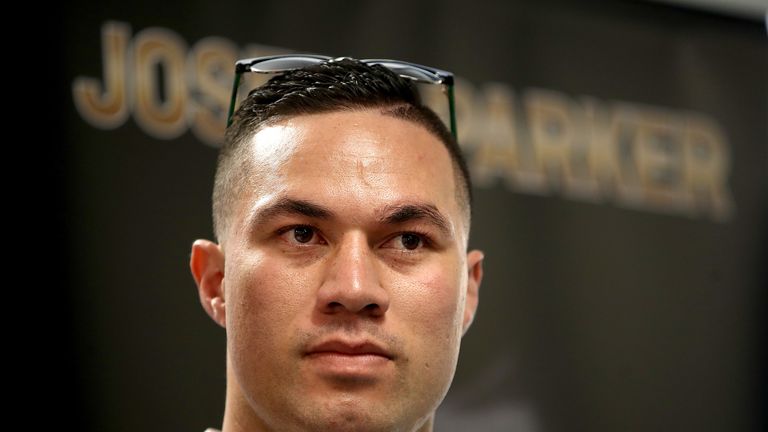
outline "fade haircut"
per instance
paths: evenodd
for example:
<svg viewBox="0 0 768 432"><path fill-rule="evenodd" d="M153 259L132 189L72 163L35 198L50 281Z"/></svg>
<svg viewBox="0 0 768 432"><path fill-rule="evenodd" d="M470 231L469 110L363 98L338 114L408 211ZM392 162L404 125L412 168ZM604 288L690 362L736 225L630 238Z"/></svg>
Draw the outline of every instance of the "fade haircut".
<svg viewBox="0 0 768 432"><path fill-rule="evenodd" d="M464 212L468 230L471 211L471 182L466 163L456 140L439 117L430 109L423 105L417 89L411 80L402 77L380 65L368 65L357 60L345 58L283 73L270 79L267 83L251 92L234 115L232 124L227 128L223 145L219 153L214 183L213 200L213 222L216 238L221 243L228 227L231 214L249 179L259 174L254 171L248 144L252 136L262 127L290 118L303 115L381 107L381 113L421 125L441 141L448 151L453 162L457 202Z"/></svg>

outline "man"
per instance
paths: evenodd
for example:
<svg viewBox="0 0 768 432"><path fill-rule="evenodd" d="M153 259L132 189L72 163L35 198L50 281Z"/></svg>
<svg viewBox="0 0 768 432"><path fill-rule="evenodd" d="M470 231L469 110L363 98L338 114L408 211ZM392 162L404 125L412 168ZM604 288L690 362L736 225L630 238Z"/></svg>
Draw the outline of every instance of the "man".
<svg viewBox="0 0 768 432"><path fill-rule="evenodd" d="M470 181L456 141L438 117L421 103L412 83L386 68L349 59L337 59L281 74L251 93L235 115L219 157L213 196L214 230L219 243L199 239L193 243L190 265L204 310L227 332L227 390L222 432L261 431L432 431L435 411L446 394L455 371L461 338L472 322L477 306L483 256L480 251L467 251L470 222Z"/></svg>

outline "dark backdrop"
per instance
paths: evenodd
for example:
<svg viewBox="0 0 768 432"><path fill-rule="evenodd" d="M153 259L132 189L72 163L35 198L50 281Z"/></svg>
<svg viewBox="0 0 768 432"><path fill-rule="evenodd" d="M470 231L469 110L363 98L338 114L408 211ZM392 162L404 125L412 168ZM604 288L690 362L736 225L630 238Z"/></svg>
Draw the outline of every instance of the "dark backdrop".
<svg viewBox="0 0 768 432"><path fill-rule="evenodd" d="M40 225L52 247L33 259L49 262L28 277L36 282L30 296L44 305L53 330L43 363L56 377L39 391L52 401L54 422L93 431L198 430L222 424L225 369L224 333L201 309L187 263L192 240L211 235L210 202L221 102L217 97L231 83L231 69L196 64L203 49L230 51L234 57L288 50L350 56L405 59L454 71L459 77L459 130L477 181L472 245L486 250L486 273L477 320L465 339L456 380L438 416L438 430L537 431L761 430L765 394L764 318L768 187L766 35L762 23L642 2L485 2L481 1L297 2L222 0L217 2L70 2L55 19L57 73L50 81L64 116L48 130L32 131L50 137L44 149L51 182L36 204L48 209ZM129 36L124 57L125 100L110 105L102 31L108 27ZM101 120L78 107L77 83L95 79ZM150 40L166 43L175 50L153 63ZM183 108L180 118L160 109L174 104ZM601 149L607 159L594 159L590 149ZM141 61L137 46L150 53Z"/></svg>

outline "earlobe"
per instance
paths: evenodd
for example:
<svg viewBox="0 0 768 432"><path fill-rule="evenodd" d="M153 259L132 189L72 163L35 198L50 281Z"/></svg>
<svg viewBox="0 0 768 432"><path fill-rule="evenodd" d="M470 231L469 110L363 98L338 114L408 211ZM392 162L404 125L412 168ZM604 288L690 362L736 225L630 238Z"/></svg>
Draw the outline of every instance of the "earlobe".
<svg viewBox="0 0 768 432"><path fill-rule="evenodd" d="M479 298L479 289L483 275L483 271L482 262L484 258L484 253L478 250L472 250L467 255L467 268L468 272L466 296L464 313L462 335L466 333L474 319L475 314L478 306Z"/></svg>
<svg viewBox="0 0 768 432"><path fill-rule="evenodd" d="M211 318L222 327L226 327L224 280L224 256L220 246L212 241L200 239L193 243L190 261L190 269L197 285L201 304Z"/></svg>

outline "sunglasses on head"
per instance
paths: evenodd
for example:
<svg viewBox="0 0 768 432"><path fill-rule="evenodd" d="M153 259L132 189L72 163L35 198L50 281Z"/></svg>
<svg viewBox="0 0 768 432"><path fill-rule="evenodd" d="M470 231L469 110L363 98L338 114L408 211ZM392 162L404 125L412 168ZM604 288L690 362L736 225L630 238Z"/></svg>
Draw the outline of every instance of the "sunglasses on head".
<svg viewBox="0 0 768 432"><path fill-rule="evenodd" d="M304 54L289 54L287 55L278 55L238 60L235 65L235 77L230 105L228 110L227 127L231 125L238 100L239 89L243 75L248 73L265 74L278 74L319 64L339 61L345 57L334 58L320 55ZM421 84L436 85L442 86L448 99L449 117L449 127L455 139L457 137L454 98L454 77L451 72L404 61L385 59L364 59L358 61L370 65L379 65L388 69L402 77Z"/></svg>

